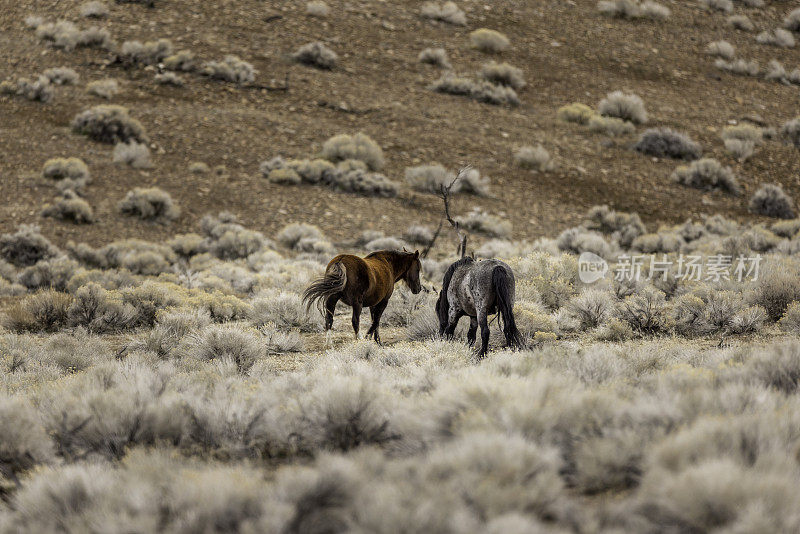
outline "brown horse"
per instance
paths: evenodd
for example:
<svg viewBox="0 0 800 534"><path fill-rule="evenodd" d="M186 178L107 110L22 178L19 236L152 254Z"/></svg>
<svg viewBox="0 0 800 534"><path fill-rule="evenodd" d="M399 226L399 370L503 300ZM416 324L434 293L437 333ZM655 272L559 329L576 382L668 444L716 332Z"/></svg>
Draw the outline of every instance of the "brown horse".
<svg viewBox="0 0 800 534"><path fill-rule="evenodd" d="M326 338L329 339L336 305L340 300L353 308L352 324L356 338L358 338L360 317L363 306L370 307L372 323L365 337L373 336L376 342L380 344L379 327L380 319L394 290L395 283L403 279L413 293L417 294L421 291L419 250L414 252L383 250L374 252L363 258L353 255L338 255L329 262L325 275L312 283L305 291L303 297L307 311L316 303L324 305Z"/></svg>

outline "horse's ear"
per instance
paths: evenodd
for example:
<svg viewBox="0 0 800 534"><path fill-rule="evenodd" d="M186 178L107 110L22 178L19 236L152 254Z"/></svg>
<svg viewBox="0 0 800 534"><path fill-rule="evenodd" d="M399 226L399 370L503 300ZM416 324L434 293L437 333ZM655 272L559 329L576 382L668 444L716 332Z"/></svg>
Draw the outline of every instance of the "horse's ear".
<svg viewBox="0 0 800 534"><path fill-rule="evenodd" d="M418 258L420 254L419 251L420 250L415 250L414 255L415 258Z"/></svg>

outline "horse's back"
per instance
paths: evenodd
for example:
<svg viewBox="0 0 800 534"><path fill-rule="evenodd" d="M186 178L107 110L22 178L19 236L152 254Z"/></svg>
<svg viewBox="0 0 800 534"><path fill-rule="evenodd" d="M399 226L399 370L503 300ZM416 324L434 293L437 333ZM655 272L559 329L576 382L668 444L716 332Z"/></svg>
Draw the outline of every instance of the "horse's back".
<svg viewBox="0 0 800 534"><path fill-rule="evenodd" d="M494 272L498 267L504 270L507 274L506 278L512 302L514 298L515 287L513 271L505 262L497 259L486 259L479 261L465 264L454 272L450 292L452 298L461 305L462 309L470 316L476 316L482 309L492 313L496 310L496 289L494 285Z"/></svg>
<svg viewBox="0 0 800 534"><path fill-rule="evenodd" d="M347 280L345 302L351 300L350 296L364 298L364 305L370 306L385 298L387 292L391 294L394 284L390 268L383 260L373 257L364 258L349 254L340 254L333 258L329 263L326 270L330 269L334 264L340 263L345 269Z"/></svg>

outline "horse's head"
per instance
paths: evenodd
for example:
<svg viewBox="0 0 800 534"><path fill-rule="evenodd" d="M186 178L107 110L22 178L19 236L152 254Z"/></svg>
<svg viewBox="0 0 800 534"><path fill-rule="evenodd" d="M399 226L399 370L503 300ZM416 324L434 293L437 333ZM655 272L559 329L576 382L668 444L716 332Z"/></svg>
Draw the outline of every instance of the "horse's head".
<svg viewBox="0 0 800 534"><path fill-rule="evenodd" d="M420 279L421 263L419 256L419 252L418 250L413 253L408 253L411 257L411 262L403 278L412 293L417 294L421 292L422 286Z"/></svg>

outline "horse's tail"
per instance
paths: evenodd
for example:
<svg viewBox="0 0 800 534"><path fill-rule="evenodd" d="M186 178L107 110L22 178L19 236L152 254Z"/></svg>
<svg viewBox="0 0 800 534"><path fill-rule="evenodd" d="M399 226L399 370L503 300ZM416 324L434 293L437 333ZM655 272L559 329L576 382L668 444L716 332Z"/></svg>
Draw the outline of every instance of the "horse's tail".
<svg viewBox="0 0 800 534"><path fill-rule="evenodd" d="M506 338L507 344L512 347L522 348L524 344L522 336L517 327L513 313L513 300L511 294L511 279L506 269L501 266L496 266L492 272L492 281L497 299L498 303L498 308L503 320L504 326L503 330Z"/></svg>
<svg viewBox="0 0 800 534"><path fill-rule="evenodd" d="M306 312L310 311L311 307L316 303L320 309L324 302L327 298L342 292L345 288L347 281L346 270L341 262L336 262L328 268L324 276L312 282L303 294L303 302L306 306Z"/></svg>

